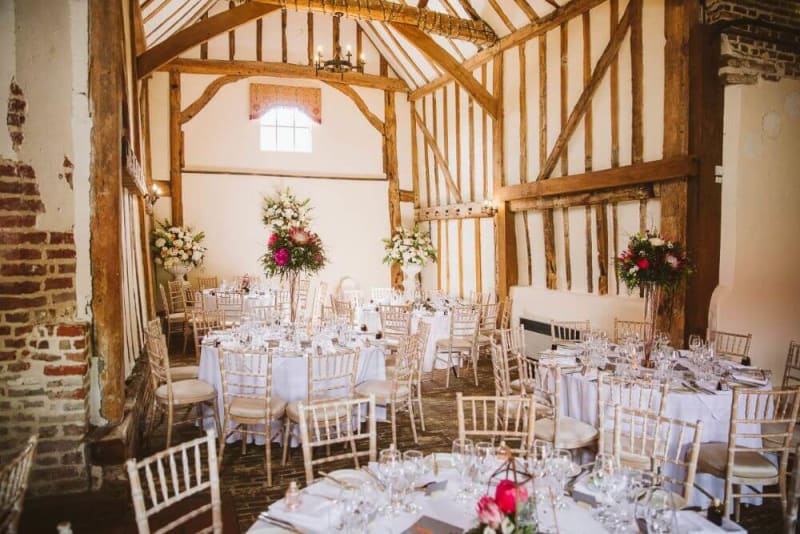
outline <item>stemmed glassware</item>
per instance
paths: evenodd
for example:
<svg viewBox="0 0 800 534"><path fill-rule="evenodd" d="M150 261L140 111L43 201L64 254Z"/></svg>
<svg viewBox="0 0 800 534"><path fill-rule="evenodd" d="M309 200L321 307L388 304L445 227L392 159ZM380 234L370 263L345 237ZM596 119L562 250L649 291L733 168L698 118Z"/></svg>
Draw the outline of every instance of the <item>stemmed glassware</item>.
<svg viewBox="0 0 800 534"><path fill-rule="evenodd" d="M456 497L460 501L470 501L473 497L470 490L472 477L472 473L474 469L475 451L475 447L473 441L467 438L461 439L454 439L452 446L452 461L454 466L458 473L461 487Z"/></svg>
<svg viewBox="0 0 800 534"><path fill-rule="evenodd" d="M378 476L385 487L389 496L389 502L384 508L385 513L394 514L400 513L403 509L402 495L408 485L403 472L402 453L393 447L380 451L379 458L379 462L377 468Z"/></svg>
<svg viewBox="0 0 800 534"><path fill-rule="evenodd" d="M558 486L558 493L555 504L557 508L562 509L566 507L566 503L563 497L565 491L567 479L573 470L574 466L570 451L565 449L554 449L551 454L546 464L547 473L554 478Z"/></svg>
<svg viewBox="0 0 800 534"><path fill-rule="evenodd" d="M479 442L475 444L475 467L477 482L475 489L475 493L481 493L484 487L488 482L495 467L495 448L493 444L489 442Z"/></svg>
<svg viewBox="0 0 800 534"><path fill-rule="evenodd" d="M425 474L426 470L423 453L417 450L408 450L403 453L403 471L407 481L407 487L404 510L411 513L415 513L420 511L421 507L415 503L411 498L415 487L421 481L421 477Z"/></svg>

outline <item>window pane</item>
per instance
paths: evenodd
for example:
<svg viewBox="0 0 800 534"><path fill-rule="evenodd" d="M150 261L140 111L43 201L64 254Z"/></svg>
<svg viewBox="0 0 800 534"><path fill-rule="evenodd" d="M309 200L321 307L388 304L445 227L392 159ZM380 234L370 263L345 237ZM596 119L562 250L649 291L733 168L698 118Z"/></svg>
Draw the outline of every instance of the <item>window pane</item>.
<svg viewBox="0 0 800 534"><path fill-rule="evenodd" d="M288 108L282 107L277 109L277 122L278 126L293 126L293 114L294 108Z"/></svg>
<svg viewBox="0 0 800 534"><path fill-rule="evenodd" d="M279 127L277 129L277 150L282 151L292 151L294 143L293 142L293 128Z"/></svg>
<svg viewBox="0 0 800 534"><path fill-rule="evenodd" d="M276 117L277 117L275 109L272 109L264 114L261 118L261 124L264 125L272 125L272 126L276 125Z"/></svg>
<svg viewBox="0 0 800 534"><path fill-rule="evenodd" d="M260 149L263 151L276 151L276 131L275 127L267 126L261 126L260 145Z"/></svg>
<svg viewBox="0 0 800 534"><path fill-rule="evenodd" d="M300 152L311 152L312 146L312 139L311 132L310 128L295 128L295 151Z"/></svg>
<svg viewBox="0 0 800 534"><path fill-rule="evenodd" d="M299 110L295 110L295 126L311 128L312 123L311 119L303 112Z"/></svg>

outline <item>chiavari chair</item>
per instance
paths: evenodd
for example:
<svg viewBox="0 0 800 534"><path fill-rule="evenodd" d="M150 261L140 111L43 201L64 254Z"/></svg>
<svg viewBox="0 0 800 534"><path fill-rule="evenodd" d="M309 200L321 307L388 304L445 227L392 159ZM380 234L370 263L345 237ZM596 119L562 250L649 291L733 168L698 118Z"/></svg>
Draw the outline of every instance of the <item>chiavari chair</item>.
<svg viewBox="0 0 800 534"><path fill-rule="evenodd" d="M645 340L646 338L647 332L652 323L644 321L630 320L622 320L615 317L614 326L614 335L613 339L615 344L623 344L628 336L635 336L640 340Z"/></svg>
<svg viewBox="0 0 800 534"><path fill-rule="evenodd" d="M162 350L167 351L168 349L164 335L161 329L160 320L157 318L147 322L145 329L145 340L149 342L151 338L154 343L158 343L162 348L156 347L156 350ZM198 378L199 367L196 365L176 365L170 367L171 377L173 381Z"/></svg>
<svg viewBox="0 0 800 534"><path fill-rule="evenodd" d="M512 451L522 454L527 453L534 441L536 421L534 401L531 397L508 396L465 396L459 391L456 398L458 425L458 435L460 439L468 438L477 441L487 441L497 446L504 442Z"/></svg>
<svg viewBox="0 0 800 534"><path fill-rule="evenodd" d="M25 446L10 463L0 468L0 532L14 534L18 532L19 521L21 516L30 473L39 437L33 434L27 441Z"/></svg>
<svg viewBox="0 0 800 534"><path fill-rule="evenodd" d="M494 339L495 333L498 327L498 320L500 308L500 304L496 303L484 303L479 306L480 311L479 330L477 341L479 350L489 346L490 341Z"/></svg>
<svg viewBox="0 0 800 534"><path fill-rule="evenodd" d="M381 325L383 336L386 341L387 347L393 351L399 349L401 340L409 335L411 330L411 322L412 316L410 308L405 305L380 305L380 313Z"/></svg>
<svg viewBox="0 0 800 534"><path fill-rule="evenodd" d="M249 306L248 313L250 320L265 326L274 324L282 318L282 313L281 308L277 305L259 305L257 306Z"/></svg>
<svg viewBox="0 0 800 534"><path fill-rule="evenodd" d="M743 485L762 498L779 498L784 512L787 510L787 468L789 455L792 451L791 441L796 422L800 397L798 390L768 390L746 389L733 387L730 428L728 442L712 442L701 445L698 463L698 473L706 473L725 480L724 514L729 517L732 503L735 509L735 520L739 521L741 499L754 495L742 491ZM778 485L778 492L771 491L768 487ZM777 465L767 456L777 457ZM759 485L763 491L758 491Z"/></svg>
<svg viewBox="0 0 800 534"><path fill-rule="evenodd" d="M294 295L296 314L295 320L300 320L306 318L307 313L309 289L310 287L310 279L302 278L297 281L295 296Z"/></svg>
<svg viewBox="0 0 800 534"><path fill-rule="evenodd" d="M290 320L291 310L291 293L290 289L285 288L281 288L273 291L274 306L278 309L281 319L286 320Z"/></svg>
<svg viewBox="0 0 800 534"><path fill-rule="evenodd" d="M782 383L782 388L787 389L791 387L795 387L800 386L800 343L791 340L786 360Z"/></svg>
<svg viewBox="0 0 800 534"><path fill-rule="evenodd" d="M196 290L201 291L206 290L215 289L219 287L219 281L217 276L210 276L208 277L199 277L195 279L194 283Z"/></svg>
<svg viewBox="0 0 800 534"><path fill-rule="evenodd" d="M168 353L164 337L159 332L156 337L149 327L146 332L146 343L152 390L154 394L156 411L167 414L167 428L166 447L170 446L174 421L174 411L176 407L195 405L198 409L198 417L182 422L191 422L203 418L203 407L208 406L212 409L215 428L220 429L219 419L216 406L217 392L211 384L196 378L188 378L181 380L173 379L173 371L170 367ZM153 414L151 425L155 420L157 414Z"/></svg>
<svg viewBox="0 0 800 534"><path fill-rule="evenodd" d="M340 293L340 300L348 302L354 307L357 307L362 301L362 293L360 289L342 289Z"/></svg>
<svg viewBox="0 0 800 534"><path fill-rule="evenodd" d="M513 300L511 297L506 297L500 304L500 319L498 327L500 329L510 329Z"/></svg>
<svg viewBox="0 0 800 534"><path fill-rule="evenodd" d="M475 384L478 385L477 364L477 340L480 315L478 307L454 307L450 313L449 337L436 340L436 360L446 362L445 375L446 373L445 386L449 388L450 373L451 369L455 372L456 376L460 376L458 370L465 361L471 362L473 367Z"/></svg>
<svg viewBox="0 0 800 534"><path fill-rule="evenodd" d="M327 401L353 398L355 394L355 384L360 352L357 348L352 350L342 350L332 353L311 355L307 359L307 366L308 380L306 406ZM299 409L299 400L287 404L285 422L282 463L285 465L288 458L289 439L291 434L292 425L300 422L301 413ZM345 412L341 414L342 418L346 416Z"/></svg>
<svg viewBox="0 0 800 534"><path fill-rule="evenodd" d="M582 333L590 330L590 321L561 321L551 320L551 341L553 345L564 344L570 344L581 340Z"/></svg>
<svg viewBox="0 0 800 534"><path fill-rule="evenodd" d="M242 293L237 291L215 291L216 310L221 311L224 317L226 326L232 326L239 323L244 312L244 297Z"/></svg>
<svg viewBox="0 0 800 534"><path fill-rule="evenodd" d="M475 304L479 305L496 303L497 301L496 295L492 292L484 293L473 291L470 292L470 296L466 301L466 303L471 304Z"/></svg>
<svg viewBox="0 0 800 534"><path fill-rule="evenodd" d="M126 462L137 526L139 534L149 534L153 528L150 524L153 518L185 500L208 493L208 502L180 516L154 532L178 531L223 534L222 504L219 481L215 433L209 429L205 436L167 449L140 461L131 459ZM211 525L202 528L195 523L207 518L210 512ZM147 483L143 489L142 479Z"/></svg>
<svg viewBox="0 0 800 534"><path fill-rule="evenodd" d="M335 318L346 321L350 324L352 324L354 320L355 307L351 301L338 299L331 295L333 313Z"/></svg>
<svg viewBox="0 0 800 534"><path fill-rule="evenodd" d="M614 411L617 406L634 409L660 417L665 414L667 400L669 393L669 381L658 382L643 379L615 376L609 373L602 372L598 374L597 387L597 417L599 434L598 453L604 453L613 445L614 419ZM624 450L619 453L622 464L634 468L646 469L652 467L649 458L638 456L631 450ZM641 433L630 438L637 439L642 438L645 434ZM631 427L630 432L638 432L643 429Z"/></svg>
<svg viewBox="0 0 800 534"><path fill-rule="evenodd" d="M185 353L188 342L188 338L191 332L183 300L179 298L177 302L173 303L171 297L169 299L162 283L159 288L166 319L167 331L166 335L168 342L174 333L182 333L184 341L182 353ZM181 291L180 295L184 295Z"/></svg>
<svg viewBox="0 0 800 534"><path fill-rule="evenodd" d="M502 347L493 342L490 345L492 361L493 375L495 386L495 396L507 397L512 395L510 384L510 375L508 361L508 353Z"/></svg>
<svg viewBox="0 0 800 534"><path fill-rule="evenodd" d="M794 448L794 463L791 478L790 476L791 484L789 487L788 503L786 513L784 519L784 532L789 533L795 533L797 528L798 507L800 509L800 464L797 460L800 456L800 443Z"/></svg>
<svg viewBox="0 0 800 534"><path fill-rule="evenodd" d="M376 399L372 395L367 398L342 399L308 404L300 402L297 407L306 481L307 486L314 481L314 468L320 465L345 459L352 458L357 469L359 465L359 457L366 457L367 462L375 462L377 455L377 437L375 413ZM345 445L349 443L351 447L350 451L331 455L331 446L339 444ZM367 450L359 450L358 445L361 441L367 444ZM366 421L362 421L362 413L366 413Z"/></svg>
<svg viewBox="0 0 800 534"><path fill-rule="evenodd" d="M272 465L271 442L275 434L272 430L271 423L282 419L287 403L272 392L273 353L269 351L258 352L221 350L219 358L224 404L224 411L220 441L220 458L224 457L225 439L231 434L237 432L241 434L242 454L246 453L247 436L258 435L265 437L265 458L267 473L267 486L272 486ZM263 426L264 430L258 430L258 426Z"/></svg>
<svg viewBox="0 0 800 534"><path fill-rule="evenodd" d="M391 378L384 380L373 379L363 382L355 387L356 394L365 397L374 396L376 404L389 408L392 428L392 442L396 447L397 441L397 432L396 428L397 408L406 409L409 415L414 442L418 443L416 424L414 414L414 383L417 376L417 367L421 364L417 347L419 340L417 335L408 334L401 341L395 366Z"/></svg>
<svg viewBox="0 0 800 534"><path fill-rule="evenodd" d="M672 503L679 509L691 501L696 473L701 442L703 425L701 421L690 422L679 419L669 418L651 411L616 405L613 410L613 445L610 452L619 463L653 475L660 475L665 486L681 490ZM625 460L631 457L646 459L647 463L630 466ZM682 445L690 443L688 448Z"/></svg>
<svg viewBox="0 0 800 534"><path fill-rule="evenodd" d="M554 447L572 450L578 449L592 445L598 438L598 430L591 425L577 419L561 415L561 397L562 381L561 370L559 366L537 361L533 363L535 387L533 395L537 397L536 402L552 408L552 415L538 420L536 430L536 438L552 443Z"/></svg>
<svg viewBox="0 0 800 534"><path fill-rule="evenodd" d="M311 311L311 321L320 321L324 319L326 315L325 312L325 303L327 300L327 293L328 287L326 282L322 281L321 280L317 288Z"/></svg>
<svg viewBox="0 0 800 534"><path fill-rule="evenodd" d="M379 303L390 303L393 295L393 288L372 288L370 292L372 301Z"/></svg>
<svg viewBox="0 0 800 534"><path fill-rule="evenodd" d="M201 356L203 338L212 330L219 330L224 329L225 325L224 312L217 310L210 311L206 310L196 310L192 315L192 320L193 336L196 358L198 362ZM174 370L173 372L173 379L175 379Z"/></svg>
<svg viewBox="0 0 800 534"><path fill-rule="evenodd" d="M429 323L421 320L418 325L416 334L417 338L416 348L417 352L416 357L418 361L416 368L416 375L413 382L413 398L417 405L417 411L419 415L422 432L426 431L423 405L422 398L422 388L424 365L424 360L430 336L431 327Z"/></svg>
<svg viewBox="0 0 800 534"><path fill-rule="evenodd" d="M741 334L708 329L706 337L710 344L713 344L715 351L717 355L735 361L739 361L748 356L752 339L752 334Z"/></svg>

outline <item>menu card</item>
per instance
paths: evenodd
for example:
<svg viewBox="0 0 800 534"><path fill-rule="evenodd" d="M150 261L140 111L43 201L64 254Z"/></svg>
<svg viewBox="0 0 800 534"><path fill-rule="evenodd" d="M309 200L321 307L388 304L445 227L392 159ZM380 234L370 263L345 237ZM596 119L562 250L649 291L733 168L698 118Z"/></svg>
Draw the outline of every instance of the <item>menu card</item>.
<svg viewBox="0 0 800 534"><path fill-rule="evenodd" d="M462 534L463 530L456 526L428 516L421 516L416 522L403 532L403 534Z"/></svg>

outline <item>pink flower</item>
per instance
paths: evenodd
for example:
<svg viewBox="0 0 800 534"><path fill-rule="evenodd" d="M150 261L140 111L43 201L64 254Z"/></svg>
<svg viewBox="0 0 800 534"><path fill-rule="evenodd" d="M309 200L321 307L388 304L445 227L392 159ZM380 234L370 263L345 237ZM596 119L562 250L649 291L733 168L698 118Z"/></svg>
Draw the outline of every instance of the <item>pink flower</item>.
<svg viewBox="0 0 800 534"><path fill-rule="evenodd" d="M509 480L503 480L497 486L495 494L495 500L501 511L507 514L515 514L517 502L525 500L528 498L527 490L524 487L518 486L513 482Z"/></svg>
<svg viewBox="0 0 800 534"><path fill-rule="evenodd" d="M643 258L638 260L637 259L636 265L641 269L646 269L650 266L649 260L645 259L647 258Z"/></svg>
<svg viewBox="0 0 800 534"><path fill-rule="evenodd" d="M666 254L665 259L666 263L670 265L673 269L678 269L680 265L680 260L675 256L671 254Z"/></svg>
<svg viewBox="0 0 800 534"><path fill-rule="evenodd" d="M497 529L504 518L504 514L500 509L494 499L488 496L484 495L478 502L477 506L478 518L481 523L487 525L493 529Z"/></svg>
<svg viewBox="0 0 800 534"><path fill-rule="evenodd" d="M268 243L269 246L273 246L278 240L279 237L277 233L272 233L269 238Z"/></svg>
<svg viewBox="0 0 800 534"><path fill-rule="evenodd" d="M290 252L285 248L280 248L274 253L273 258L276 264L281 267L287 265L291 257Z"/></svg>

